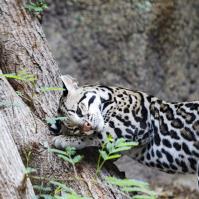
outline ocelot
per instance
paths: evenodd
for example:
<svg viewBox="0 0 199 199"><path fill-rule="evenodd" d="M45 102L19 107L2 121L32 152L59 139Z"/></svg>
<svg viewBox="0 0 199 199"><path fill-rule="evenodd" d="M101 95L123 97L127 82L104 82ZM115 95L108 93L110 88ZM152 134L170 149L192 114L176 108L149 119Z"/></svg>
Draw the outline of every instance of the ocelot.
<svg viewBox="0 0 199 199"><path fill-rule="evenodd" d="M139 91L134 91L119 87L111 87L100 85L85 86L79 87L76 81L69 76L61 76L62 80L65 86L65 89L61 98L58 111L59 115L67 118L63 122L58 121L56 125L52 126L53 132L64 134L66 133L74 135L73 137L69 136L61 135L54 137L54 144L56 148L64 148L67 146L73 146L79 149L90 146L100 146L106 139L109 134L114 140L123 137L128 140L138 142L139 146L135 153L131 154L133 158L146 165L151 167L155 167L163 171L170 173L194 173L199 177L199 101L187 102L178 102L172 103L161 100L155 97Z"/></svg>

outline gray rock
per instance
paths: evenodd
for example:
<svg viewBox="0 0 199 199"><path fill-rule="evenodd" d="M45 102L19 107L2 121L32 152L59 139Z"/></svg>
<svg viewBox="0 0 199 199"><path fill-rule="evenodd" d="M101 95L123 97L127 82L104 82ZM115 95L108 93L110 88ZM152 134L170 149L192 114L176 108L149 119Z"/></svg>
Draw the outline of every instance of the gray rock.
<svg viewBox="0 0 199 199"><path fill-rule="evenodd" d="M66 0L62 1L58 0L49 0L50 4L49 9L45 14L43 20L43 27L50 45L53 53L59 64L63 74L70 74L79 80L82 84L89 83L100 83L112 85L118 85L147 92L169 101L194 100L199 99L199 1L193 0L169 0L165 1L153 0ZM144 170L145 178L155 181L160 180L160 175L165 180L166 174L158 173L139 166L140 170L136 169L140 174ZM133 177L135 168L138 168L134 162L131 167L128 165L121 164L131 172L130 176ZM168 176L170 182L175 178Z"/></svg>

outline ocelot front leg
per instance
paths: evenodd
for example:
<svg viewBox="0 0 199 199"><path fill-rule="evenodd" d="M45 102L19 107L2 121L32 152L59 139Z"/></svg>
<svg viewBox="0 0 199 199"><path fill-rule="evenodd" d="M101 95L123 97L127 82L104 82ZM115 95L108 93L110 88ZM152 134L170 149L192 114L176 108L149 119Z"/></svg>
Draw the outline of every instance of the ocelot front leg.
<svg viewBox="0 0 199 199"><path fill-rule="evenodd" d="M97 147L101 145L100 142L99 138L98 138L93 130L91 133L91 135L84 135L82 136L80 131L79 128L75 127L70 129L65 127L61 121L57 120L55 124L49 126L51 131L53 135L60 135L53 138L53 139L52 145L59 149L64 149L68 146L75 147L76 149L80 149L91 146L95 146Z"/></svg>
<svg viewBox="0 0 199 199"><path fill-rule="evenodd" d="M95 146L96 147L100 147L100 145L101 145L99 140L95 135L85 136L71 136L59 135L61 136L56 136L53 140L53 144L56 148L60 149L64 149L69 146L71 147L75 147L77 149L81 149L87 147Z"/></svg>

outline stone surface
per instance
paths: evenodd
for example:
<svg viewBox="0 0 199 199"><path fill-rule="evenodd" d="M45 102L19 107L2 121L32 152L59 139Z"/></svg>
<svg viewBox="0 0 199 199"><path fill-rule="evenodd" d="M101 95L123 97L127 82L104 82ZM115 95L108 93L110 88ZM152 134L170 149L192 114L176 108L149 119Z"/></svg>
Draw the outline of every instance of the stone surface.
<svg viewBox="0 0 199 199"><path fill-rule="evenodd" d="M144 91L169 101L194 100L199 99L199 11L199 1L191 0L169 0L165 1L153 0L71 0L64 1L56 0L51 0L49 9L45 14L43 20L43 27L50 45L53 53L59 64L63 74L69 74L77 78L82 84L91 83L100 83L112 85L118 85L130 88ZM139 177L141 172L144 179L149 179L152 181L163 181L167 178L169 183L176 179L160 172L152 171L140 166L136 166L136 162L129 165L127 162L130 177L134 177L136 171ZM189 186L193 186L194 182Z"/></svg>

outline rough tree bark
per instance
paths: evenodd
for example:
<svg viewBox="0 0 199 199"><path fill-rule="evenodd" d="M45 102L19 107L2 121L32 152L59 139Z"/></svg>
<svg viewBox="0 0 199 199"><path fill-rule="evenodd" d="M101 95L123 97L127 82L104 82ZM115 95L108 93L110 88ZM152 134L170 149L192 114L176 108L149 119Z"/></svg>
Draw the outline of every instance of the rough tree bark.
<svg viewBox="0 0 199 199"><path fill-rule="evenodd" d="M18 151L13 139L10 133L8 125L10 125L4 120L7 118L1 117L4 115L0 114L0 123L1 127L0 142L0 197L1 199L8 198L17 199L26 198L30 199L33 198L34 194L30 180L26 178L24 173L25 169ZM4 90L9 88L9 83L4 79L5 80L0 80L0 88ZM1 103L3 102L4 92L3 94L1 89L0 92L0 97ZM11 87L9 91L13 91ZM1 108L2 110L2 105Z"/></svg>
<svg viewBox="0 0 199 199"><path fill-rule="evenodd" d="M17 151L18 149L25 165L33 167L37 169L37 176L41 176L47 178L55 178L65 180L67 184L75 189L79 193L85 196L90 196L95 199L100 198L125 198L118 191L104 185L101 179L97 179L98 183L96 184L91 181L95 179L95 164L84 161L77 167L78 174L85 181L66 181L74 175L68 164L63 162L54 155L48 152L47 147L51 145L51 136L45 121L47 117L55 116L61 92L41 92L41 86L49 87L60 86L60 82L59 77L60 73L58 67L51 54L41 27L37 19L25 10L23 0L0 0L0 73L17 73L24 69L29 73L36 75L37 79L34 83L12 79L0 78L0 124L1 128L0 137L0 190L5 189L10 190L12 184L13 191L10 192L10 198L30 198L29 194L21 196L19 192L17 197L16 190L21 191L18 187L24 176L22 171L24 167ZM28 180L24 190L28 193L33 193L31 185ZM108 171L104 170L101 176L109 175ZM5 195L0 195L0 199L9 198ZM6 168L10 174L5 176ZM27 153L31 154L31 157L27 158ZM14 141L17 146L17 150L14 145ZM7 163L3 160L7 157ZM4 182L8 183L6 187ZM12 162L8 165L9 160ZM20 97L16 92L20 93Z"/></svg>

